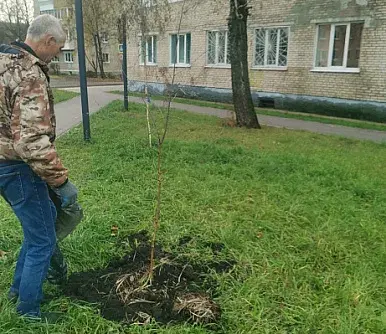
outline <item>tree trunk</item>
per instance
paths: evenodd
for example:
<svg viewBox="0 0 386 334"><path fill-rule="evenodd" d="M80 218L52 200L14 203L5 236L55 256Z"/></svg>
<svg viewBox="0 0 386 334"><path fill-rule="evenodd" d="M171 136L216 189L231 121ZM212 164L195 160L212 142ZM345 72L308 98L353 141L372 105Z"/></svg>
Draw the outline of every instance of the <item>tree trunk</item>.
<svg viewBox="0 0 386 334"><path fill-rule="evenodd" d="M85 56L87 61L92 68L96 76L97 76L98 72L97 64L94 59L90 59L90 58L87 54L86 52Z"/></svg>
<svg viewBox="0 0 386 334"><path fill-rule="evenodd" d="M93 66L96 76L98 76L98 51L97 36L95 33L93 37L94 38L95 52L95 62L92 59L92 63L95 63L95 66L96 67Z"/></svg>
<svg viewBox="0 0 386 334"><path fill-rule="evenodd" d="M231 71L232 77L232 84L233 100L237 125L241 127L254 128L260 128L253 102L250 87L248 64L248 50L247 27L247 21L249 13L249 9L247 0L230 0L230 14L228 20L228 25L230 48Z"/></svg>
<svg viewBox="0 0 386 334"><path fill-rule="evenodd" d="M99 32L96 34L97 48L98 48L97 52L97 56L99 65L99 69L101 77L102 78L106 78L106 76L104 70L103 55L101 43L101 40Z"/></svg>

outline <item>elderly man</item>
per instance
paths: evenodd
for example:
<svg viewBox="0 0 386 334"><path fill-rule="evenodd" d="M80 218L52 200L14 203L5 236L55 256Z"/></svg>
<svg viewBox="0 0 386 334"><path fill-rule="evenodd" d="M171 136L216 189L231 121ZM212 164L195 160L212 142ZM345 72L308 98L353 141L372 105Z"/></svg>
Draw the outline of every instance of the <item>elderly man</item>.
<svg viewBox="0 0 386 334"><path fill-rule="evenodd" d="M29 28L25 42L16 42L9 46L0 45L0 191L3 198L9 203L21 224L24 235L24 239L17 263L13 282L8 298L18 300L17 310L19 314L34 320L49 320L54 314L41 314L40 305L43 297L42 286L48 272L52 281L60 282L66 278L66 266L57 244L57 234L59 240L68 235L81 218L81 210L77 203L77 188L68 180L68 172L61 162L55 147L55 119L52 92L50 88L47 64L59 53L64 44L66 36L59 20L49 15L41 15L32 22Z"/></svg>

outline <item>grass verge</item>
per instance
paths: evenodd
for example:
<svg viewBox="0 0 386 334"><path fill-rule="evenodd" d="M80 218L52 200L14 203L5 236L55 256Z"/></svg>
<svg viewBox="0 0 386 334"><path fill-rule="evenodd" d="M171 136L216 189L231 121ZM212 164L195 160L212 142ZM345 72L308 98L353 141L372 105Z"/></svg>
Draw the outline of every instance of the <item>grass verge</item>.
<svg viewBox="0 0 386 334"><path fill-rule="evenodd" d="M57 89L53 89L54 99L55 97L55 103L58 103L66 101L71 99L81 94L78 94L80 93L69 91Z"/></svg>
<svg viewBox="0 0 386 334"><path fill-rule="evenodd" d="M256 108L256 113L259 115L263 115L272 116L310 121L327 124L331 124L351 127L382 131L386 131L386 124L347 119L310 114L275 110L268 109ZM221 103L176 97L172 101L179 103L199 106L202 107L209 107L219 109L230 110L234 110L233 104ZM144 97L142 93L131 92L129 96ZM164 100L165 96L156 95L151 98L153 99L158 100ZM123 91L115 91L111 93L123 95Z"/></svg>
<svg viewBox="0 0 386 334"><path fill-rule="evenodd" d="M384 333L386 329L386 246L384 240L386 233L386 145L283 129L265 128L261 131L223 127L219 118L172 111L169 133L164 148L164 188L160 242L171 248L183 236L193 236L193 242L184 254L193 259L213 258L212 254L199 246L202 241L223 243L227 253L237 260L235 271L223 274L213 274L219 284L216 300L220 305L223 313L218 333L240 334L253 333ZM116 225L121 236L151 227L156 190L156 150L148 147L145 112L140 104L131 104L130 112L123 112L121 102L114 102L91 118L93 138L92 143L83 143L81 127L77 127L58 140L58 149L80 191L80 201L85 209L85 218L79 229L62 244L72 273L103 267L114 257L122 254L122 247L111 234L111 226ZM11 282L14 265L22 235L20 226L10 209L0 201L0 250L5 251L0 258L0 334L79 333L164 333L172 334L191 333L211 333L207 328L186 324L161 327L153 323L143 326L134 325L127 328L106 320L99 315L97 306L61 297L44 306L45 310L66 312L66 321L57 325L27 324L16 316L13 305L6 301L6 292Z"/></svg>

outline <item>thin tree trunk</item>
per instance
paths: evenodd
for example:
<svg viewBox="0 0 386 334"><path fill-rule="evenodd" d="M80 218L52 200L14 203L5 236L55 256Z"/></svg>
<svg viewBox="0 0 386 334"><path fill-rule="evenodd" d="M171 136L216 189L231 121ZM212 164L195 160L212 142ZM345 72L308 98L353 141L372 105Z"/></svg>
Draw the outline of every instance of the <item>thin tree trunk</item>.
<svg viewBox="0 0 386 334"><path fill-rule="evenodd" d="M163 134L160 134L157 129L158 141L158 149L157 172L157 200L154 218L153 223L154 228L152 241L151 244L151 249L149 271L149 279L151 283L154 275L155 261L155 246L157 238L157 234L160 227L161 215L162 193L163 181L162 176L163 176L161 168L162 166L162 150L168 129L170 117L172 96L169 94L168 100L166 118L165 118ZM180 34L183 15L184 14L185 2L187 0L183 0L179 22L178 24L177 35ZM171 83L171 87L175 87L174 86L176 75L176 65L174 62L173 67L173 71ZM145 53L145 64L146 62L146 51ZM148 92L146 87L146 89L146 95ZM141 45L142 48L142 42Z"/></svg>
<svg viewBox="0 0 386 334"><path fill-rule="evenodd" d="M97 73L97 63L95 63L95 62L92 58L91 61L89 57L86 53L85 56L87 61L90 65L94 71L97 76L98 71Z"/></svg>
<svg viewBox="0 0 386 334"><path fill-rule="evenodd" d="M96 36L97 43L98 47L98 51L97 55L98 57L99 67L101 78L105 78L106 76L104 71L103 54L102 50L100 34L99 33L99 29L98 32Z"/></svg>
<svg viewBox="0 0 386 334"><path fill-rule="evenodd" d="M154 219L153 224L154 228L151 245L150 263L149 268L149 278L151 284L153 279L154 274L155 262L155 246L157 237L157 233L160 226L161 209L162 177L161 165L162 159L162 143L160 142L158 143L157 160L157 201Z"/></svg>
<svg viewBox="0 0 386 334"><path fill-rule="evenodd" d="M98 75L98 62L99 64L98 57L98 49L97 38L97 34L94 34L93 39L94 37L95 53L96 58L94 70L96 75L97 77ZM94 63L94 60L93 61Z"/></svg>
<svg viewBox="0 0 386 334"><path fill-rule="evenodd" d="M248 67L248 50L247 27L247 22L249 11L247 0L230 0L230 14L228 19L229 41L231 46L230 51L232 82L233 100L235 111L237 125L241 127L254 128L260 128L253 102L250 87Z"/></svg>
<svg viewBox="0 0 386 334"><path fill-rule="evenodd" d="M148 132L149 146L151 149L152 145L152 137L150 121L150 101L148 91L147 80L146 78L145 90L145 94L146 112L147 122L148 128ZM145 66L145 71L147 70Z"/></svg>

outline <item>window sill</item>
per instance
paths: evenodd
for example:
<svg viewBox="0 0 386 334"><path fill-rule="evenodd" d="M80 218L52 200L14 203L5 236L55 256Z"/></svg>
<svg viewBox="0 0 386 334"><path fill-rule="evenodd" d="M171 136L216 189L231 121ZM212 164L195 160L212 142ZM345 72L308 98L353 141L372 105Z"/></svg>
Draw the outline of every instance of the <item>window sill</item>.
<svg viewBox="0 0 386 334"><path fill-rule="evenodd" d="M149 66L154 67L159 65L156 63L146 63L146 66ZM145 66L145 64L144 63L140 63L140 66Z"/></svg>
<svg viewBox="0 0 386 334"><path fill-rule="evenodd" d="M263 67L265 66L257 67L254 66L250 68L253 70L259 70L276 71L287 71L288 69L288 67Z"/></svg>
<svg viewBox="0 0 386 334"><path fill-rule="evenodd" d="M175 66L177 68L191 68L191 64L170 64L169 67L173 68Z"/></svg>
<svg viewBox="0 0 386 334"><path fill-rule="evenodd" d="M358 68L331 68L325 67L327 68L314 68L310 71L313 72L318 72L335 73L360 73L360 69Z"/></svg>
<svg viewBox="0 0 386 334"><path fill-rule="evenodd" d="M205 65L205 68L212 68L227 69L231 69L231 65L229 64L225 65L217 64L208 64L210 65Z"/></svg>

